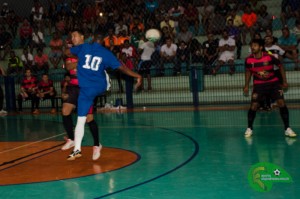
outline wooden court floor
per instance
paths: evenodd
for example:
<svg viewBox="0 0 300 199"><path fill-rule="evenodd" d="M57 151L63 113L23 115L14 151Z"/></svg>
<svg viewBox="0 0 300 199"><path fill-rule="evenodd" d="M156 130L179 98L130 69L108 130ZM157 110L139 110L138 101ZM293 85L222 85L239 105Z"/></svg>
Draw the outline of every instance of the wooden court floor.
<svg viewBox="0 0 300 199"><path fill-rule="evenodd" d="M42 114L35 116L29 114L11 115L0 117L0 199L7 199L21 198L25 199L40 198L62 199L67 198L74 199L104 198L117 199L146 199L150 198L161 199L228 199L255 199L260 198L265 199L300 199L300 147L298 138L293 139L285 137L278 109L271 112L258 112L254 127L254 134L252 138L246 140L243 135L247 121L247 111L243 109L229 110L203 110L175 109L171 111L154 109L141 110L135 112L125 113L112 112L102 113L97 113L95 117L100 129L101 141L104 147L101 158L97 161L92 161L92 138L87 127L82 149L83 157L72 161L65 161L69 151L64 152L60 150L64 142L65 133L63 129L60 115ZM273 181L261 185L252 180L251 169L257 164L271 164L281 171L280 175L275 176L269 166L265 171L271 173ZM290 109L290 122L293 129L300 135L300 109ZM277 179L288 174L291 181L285 182ZM263 191L255 188L255 186L265 188Z"/></svg>

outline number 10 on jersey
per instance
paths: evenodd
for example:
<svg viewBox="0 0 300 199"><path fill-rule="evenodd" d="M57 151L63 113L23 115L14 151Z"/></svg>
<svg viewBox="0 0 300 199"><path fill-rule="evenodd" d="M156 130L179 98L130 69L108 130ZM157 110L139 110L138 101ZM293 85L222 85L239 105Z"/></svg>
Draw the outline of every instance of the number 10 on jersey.
<svg viewBox="0 0 300 199"><path fill-rule="evenodd" d="M95 71L98 71L99 69L99 67L102 61L102 57L94 56L93 58L92 55L85 55L85 65L84 63L83 68Z"/></svg>

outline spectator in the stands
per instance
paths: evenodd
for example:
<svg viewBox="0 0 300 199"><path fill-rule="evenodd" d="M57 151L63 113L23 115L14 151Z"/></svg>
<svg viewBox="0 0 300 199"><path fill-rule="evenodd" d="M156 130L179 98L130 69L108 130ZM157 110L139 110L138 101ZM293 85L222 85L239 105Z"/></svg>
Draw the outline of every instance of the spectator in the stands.
<svg viewBox="0 0 300 199"><path fill-rule="evenodd" d="M257 30L257 14L254 12L253 11L250 5L246 5L245 8L244 14L242 16L242 20L244 24L243 30L242 33L242 40L243 44L246 44L246 37L247 33L250 33L250 38L254 38L253 37L254 32Z"/></svg>
<svg viewBox="0 0 300 199"><path fill-rule="evenodd" d="M6 23L7 21L8 28L10 31L13 38L16 38L17 34L17 29L18 31L19 24L21 20L19 16L17 16L14 10L10 10L7 16Z"/></svg>
<svg viewBox="0 0 300 199"><path fill-rule="evenodd" d="M210 30L214 32L216 34L221 34L224 29L225 29L226 25L226 20L227 18L230 14L231 9L229 5L227 4L226 0L220 0L218 5L215 8L214 12L215 14L212 20L211 21L210 26Z"/></svg>
<svg viewBox="0 0 300 199"><path fill-rule="evenodd" d="M197 6L194 6L190 1L187 5L187 9L184 10L184 15L187 21L189 26L194 26L195 24L196 20L199 20L199 13L196 7Z"/></svg>
<svg viewBox="0 0 300 199"><path fill-rule="evenodd" d="M169 38L173 39L171 40L174 41L175 37L174 33L170 31L168 27L166 26L165 25L162 29L162 35L159 43L162 45L166 43L166 39Z"/></svg>
<svg viewBox="0 0 300 199"><path fill-rule="evenodd" d="M118 39L117 36L114 35L114 31L113 28L109 28L108 33L108 37L107 35L104 39L104 43L105 47L106 47L116 54L116 51L119 49L117 49L119 45L118 43Z"/></svg>
<svg viewBox="0 0 300 199"><path fill-rule="evenodd" d="M32 33L33 31L31 26L28 20L26 19L24 19L22 24L19 30L20 42L20 44L22 48L29 45L31 43L32 39Z"/></svg>
<svg viewBox="0 0 300 199"><path fill-rule="evenodd" d="M202 23L206 33L207 32L208 32L209 27L211 22L214 17L214 7L211 2L212 1L207 0L204 0L203 7L202 5L199 9L199 13L201 17L201 23Z"/></svg>
<svg viewBox="0 0 300 199"><path fill-rule="evenodd" d="M10 57L8 61L8 65L7 72L8 75L15 73L23 73L23 65L21 60L15 53L15 51L11 50L10 53Z"/></svg>
<svg viewBox="0 0 300 199"><path fill-rule="evenodd" d="M199 63L203 61L202 50L202 46L200 42L195 38L191 41L189 48L191 55L191 63Z"/></svg>
<svg viewBox="0 0 300 199"><path fill-rule="evenodd" d="M212 74L215 75L216 75L218 71L224 64L228 63L230 67L230 71L229 74L231 75L235 73L234 57L235 53L234 53L236 46L235 40L230 37L229 38L228 32L227 30L223 30L223 35L222 33L223 38L219 40L219 56L218 61L215 68L213 70Z"/></svg>
<svg viewBox="0 0 300 199"><path fill-rule="evenodd" d="M30 50L32 54L33 52L33 50L37 48L41 48L46 47L45 41L44 39L44 35L42 31L41 32L37 26L34 26L33 29L32 37L32 41L30 45Z"/></svg>
<svg viewBox="0 0 300 199"><path fill-rule="evenodd" d="M8 6L8 3L6 2L5 1L2 5L2 7L0 13L0 21L3 26L6 22L7 16L10 10Z"/></svg>
<svg viewBox="0 0 300 199"><path fill-rule="evenodd" d="M96 11L94 6L93 4L93 7L91 3L87 3L85 8L84 9L83 14L83 18L86 22L89 27L93 27L95 22L96 16Z"/></svg>
<svg viewBox="0 0 300 199"><path fill-rule="evenodd" d="M122 48L124 44L124 43L127 39L129 41L130 40L130 36L129 36L127 31L126 30L122 30L121 33L118 38L118 44L120 48Z"/></svg>
<svg viewBox="0 0 300 199"><path fill-rule="evenodd" d="M34 64L34 62L33 55L29 52L28 47L25 47L23 50L23 52L21 56L21 60L23 64L23 67L26 69L32 69L32 68Z"/></svg>
<svg viewBox="0 0 300 199"><path fill-rule="evenodd" d="M114 25L109 21L108 21L107 17L103 16L99 16L97 19L97 21L95 27L95 32L103 35L108 34L106 33L110 30L108 29L114 29Z"/></svg>
<svg viewBox="0 0 300 199"><path fill-rule="evenodd" d="M150 69L152 65L152 59L151 61L152 55L155 51L155 45L154 43L150 41L146 41L146 42L142 44L139 48L139 52L141 53L141 61L140 66L138 69L138 73L142 75L144 78L145 76L147 77L148 91L152 90L151 80ZM144 83L142 83L141 88L142 91L144 88Z"/></svg>
<svg viewBox="0 0 300 199"><path fill-rule="evenodd" d="M300 19L299 19L295 21L295 26L292 31L292 33L296 35L297 41L299 45L300 41Z"/></svg>
<svg viewBox="0 0 300 199"><path fill-rule="evenodd" d="M36 108L38 111L39 107L39 104L40 100L44 100L49 99L51 100L51 109L50 113L56 113L55 104L56 91L53 84L53 81L50 79L49 78L48 74L43 74L42 77L41 81L38 83L37 88L37 94L36 94L38 99L37 100Z"/></svg>
<svg viewBox="0 0 300 199"><path fill-rule="evenodd" d="M66 20L62 13L60 13L57 15L57 19L55 25L55 32L59 33L60 35L64 35L66 31Z"/></svg>
<svg viewBox="0 0 300 199"><path fill-rule="evenodd" d="M155 11L159 6L159 4L157 0L146 0L145 5L146 5L146 9L149 13L153 14Z"/></svg>
<svg viewBox="0 0 300 199"><path fill-rule="evenodd" d="M166 38L166 40L165 44L163 44L160 50L160 76L164 76L165 74L165 69L164 64L167 63L173 63L173 75L176 75L175 65L176 63L176 59L177 45L173 43L172 39L170 38Z"/></svg>
<svg viewBox="0 0 300 199"><path fill-rule="evenodd" d="M283 26L286 26L287 24L287 20L293 17L297 19L300 19L300 1L298 0L282 0L281 9L281 19Z"/></svg>
<svg viewBox="0 0 300 199"><path fill-rule="evenodd" d="M132 45L130 44L129 40L125 40L121 49L121 53L125 53L125 54L127 57L126 61L129 62L131 62L130 65L135 66L135 65L137 61L137 55L136 48Z"/></svg>
<svg viewBox="0 0 300 199"><path fill-rule="evenodd" d="M238 14L238 8L235 8L231 10L230 14L227 18L227 23L229 19L232 19L233 21L233 26L238 28L241 29L243 25L243 23L241 15Z"/></svg>
<svg viewBox="0 0 300 199"><path fill-rule="evenodd" d="M193 36L192 32L189 31L187 25L182 25L181 27L180 25L180 30L177 36L177 41L179 42L183 41L184 42L188 45L189 45L193 37Z"/></svg>
<svg viewBox="0 0 300 199"><path fill-rule="evenodd" d="M140 38L141 40L142 33L140 33L137 27L133 27L132 32L130 38L130 43L137 49L138 49Z"/></svg>
<svg viewBox="0 0 300 199"><path fill-rule="evenodd" d="M174 33L172 34L176 34L175 26L175 22L172 20L170 18L168 14L165 14L164 18L160 23L160 28L162 31L164 27L167 27L169 32Z"/></svg>
<svg viewBox="0 0 300 199"><path fill-rule="evenodd" d="M273 44L277 44L278 42L278 38L274 36L273 37L273 33L272 29L266 29L265 32L266 35L264 36L269 36L273 38L272 41L273 39Z"/></svg>
<svg viewBox="0 0 300 199"><path fill-rule="evenodd" d="M41 71L45 73L47 73L49 69L48 56L48 55L43 53L43 49L42 48L38 48L37 50L37 54L34 57L35 68L34 72L38 72Z"/></svg>
<svg viewBox="0 0 300 199"><path fill-rule="evenodd" d="M12 37L10 33L6 31L5 26L0 26L0 60L4 60L5 58L12 48L12 41L13 43Z"/></svg>
<svg viewBox="0 0 300 199"><path fill-rule="evenodd" d="M81 28L80 28L84 35L85 41L86 42L88 43L92 41L92 39L93 35L92 30L86 20L82 20Z"/></svg>
<svg viewBox="0 0 300 199"><path fill-rule="evenodd" d="M297 47L297 39L295 35L290 33L289 29L286 27L285 26L282 30L282 35L278 40L278 45L286 52L284 56L284 58L288 58L292 60L295 64L294 70L299 70L299 65L298 67L299 61L298 57L299 55Z"/></svg>
<svg viewBox="0 0 300 199"><path fill-rule="evenodd" d="M198 19L196 19L193 26L191 28L191 32L192 32L194 36L199 36L202 32L200 28L201 27L200 20Z"/></svg>
<svg viewBox="0 0 300 199"><path fill-rule="evenodd" d="M121 19L118 21L119 22L115 24L115 35L118 35L116 36L120 35L123 30L126 30L124 31L128 32L128 28L126 24L125 25L123 19ZM132 28L137 28L137 26L136 26Z"/></svg>
<svg viewBox="0 0 300 199"><path fill-rule="evenodd" d="M180 41L179 45L176 52L176 62L175 69L174 69L176 74L181 74L181 72L182 64L185 63L186 65L186 71L189 71L190 65L190 51L188 46L184 41Z"/></svg>
<svg viewBox="0 0 300 199"><path fill-rule="evenodd" d="M22 102L27 100L31 100L31 110L32 114L38 114L40 113L38 109L38 99L36 95L37 93L37 78L33 76L31 71L30 69L26 69L25 72L25 76L22 81L21 84L20 92L17 98L18 100L18 111L21 112L23 111L22 104Z"/></svg>
<svg viewBox="0 0 300 199"><path fill-rule="evenodd" d="M273 16L267 12L267 6L265 5L261 5L258 16L257 15L257 19L258 29L261 31L265 31L267 29L272 29Z"/></svg>
<svg viewBox="0 0 300 199"><path fill-rule="evenodd" d="M43 17L44 13L44 9L40 2L38 1L40 0L34 0L34 4L31 10L31 14L30 18L31 24L33 24L38 27L42 29L44 28L44 21L43 23L44 18Z"/></svg>
<svg viewBox="0 0 300 199"><path fill-rule="evenodd" d="M179 23L180 20L183 19L184 12L185 8L181 5L180 5L178 1L174 1L172 5L173 5L168 11L168 13L171 18L175 23L175 27L178 27Z"/></svg>
<svg viewBox="0 0 300 199"><path fill-rule="evenodd" d="M58 32L54 32L53 37L50 41L49 45L51 49L49 55L49 59L54 68L57 69L59 64L62 59L63 41L60 37Z"/></svg>
<svg viewBox="0 0 300 199"><path fill-rule="evenodd" d="M143 21L142 23L139 17L134 17L133 21L130 25L130 31L132 31L133 27L137 27L138 28L140 32L144 32L145 28L144 23L143 25Z"/></svg>
<svg viewBox="0 0 300 199"><path fill-rule="evenodd" d="M49 28L48 29L48 35L51 35L53 27L55 28L55 26L57 15L56 6L55 1L49 1L49 5L48 9L46 9L44 13L45 23L45 27Z"/></svg>
<svg viewBox="0 0 300 199"><path fill-rule="evenodd" d="M233 21L234 20L231 19L227 20L227 28L229 36L230 37L234 39L236 43L237 51L237 59L240 59L241 55L242 44L241 37L241 32L239 28L233 25Z"/></svg>
<svg viewBox="0 0 300 199"><path fill-rule="evenodd" d="M219 39L216 38L215 40L214 35L212 32L208 32L210 33L207 33L207 41L203 42L203 61L204 65L203 67L204 69L204 73L207 74L212 73L213 67L218 57L219 49Z"/></svg>

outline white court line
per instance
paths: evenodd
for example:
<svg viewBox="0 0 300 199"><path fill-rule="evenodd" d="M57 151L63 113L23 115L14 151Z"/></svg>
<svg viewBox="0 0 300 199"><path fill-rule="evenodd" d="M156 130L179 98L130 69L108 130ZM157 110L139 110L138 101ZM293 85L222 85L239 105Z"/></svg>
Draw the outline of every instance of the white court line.
<svg viewBox="0 0 300 199"><path fill-rule="evenodd" d="M58 137L65 134L66 133L62 133L62 134L57 135L43 139L38 141L23 145L10 149L3 151L0 152L0 154L3 153L8 152L22 148L28 146L38 143L43 142L43 141L48 140L53 138Z"/></svg>
<svg viewBox="0 0 300 199"><path fill-rule="evenodd" d="M100 129L115 129L134 128L143 128L141 129L150 128L186 128L205 127L210 128L233 127L245 127L245 129L247 125L224 125L215 125L211 124L213 125L183 125L159 126L146 126L148 125L142 126L119 126L101 127L100 125ZM0 152L0 154L7 152L8 152L22 148L28 146L48 140L53 138L58 137L65 134L66 133L62 133L48 138L43 139L38 141L23 145L10 149L3 151ZM261 127L282 127L281 123L277 125L273 124L271 125L258 125ZM300 127L300 125L292 125L292 127ZM101 133L101 130L100 131Z"/></svg>

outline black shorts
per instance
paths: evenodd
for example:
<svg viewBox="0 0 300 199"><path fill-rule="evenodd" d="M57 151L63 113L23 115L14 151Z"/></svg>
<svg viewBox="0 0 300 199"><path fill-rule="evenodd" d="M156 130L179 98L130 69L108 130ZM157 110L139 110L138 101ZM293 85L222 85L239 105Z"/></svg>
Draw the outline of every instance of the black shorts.
<svg viewBox="0 0 300 199"><path fill-rule="evenodd" d="M152 65L152 61L150 60L146 61L143 61L141 64L141 66L138 72L140 74L148 74L146 75L150 74L150 69Z"/></svg>
<svg viewBox="0 0 300 199"><path fill-rule="evenodd" d="M283 80L280 70L278 69L279 70L274 70L275 75L279 80L279 84L283 84Z"/></svg>
<svg viewBox="0 0 300 199"><path fill-rule="evenodd" d="M251 102L256 102L258 103L264 100L265 100L266 97L268 97L275 101L280 99L284 99L283 92L283 90L280 85L279 82L271 82L273 83L268 83L254 86L251 98Z"/></svg>
<svg viewBox="0 0 300 199"><path fill-rule="evenodd" d="M63 103L69 103L74 105L77 106L77 103L79 95L79 86L72 85L68 85L66 88L66 94L69 96L65 99L64 99Z"/></svg>

